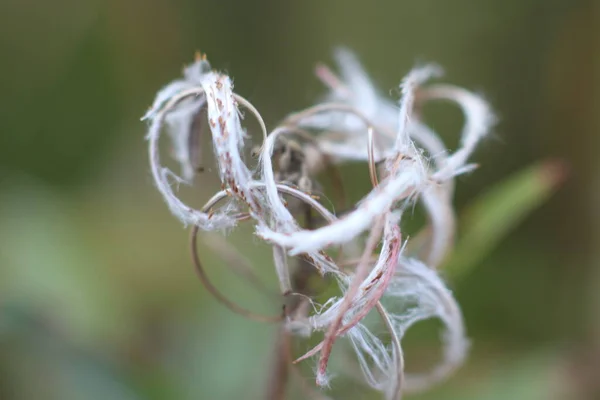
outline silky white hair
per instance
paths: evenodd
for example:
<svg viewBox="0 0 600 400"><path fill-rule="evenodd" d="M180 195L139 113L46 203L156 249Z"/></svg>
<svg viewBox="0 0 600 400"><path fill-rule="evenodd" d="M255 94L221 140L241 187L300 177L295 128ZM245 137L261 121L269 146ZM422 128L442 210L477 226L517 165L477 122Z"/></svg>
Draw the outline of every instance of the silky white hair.
<svg viewBox="0 0 600 400"><path fill-rule="evenodd" d="M447 378L464 360L468 347L462 315L458 305L436 270L452 248L456 227L452 201L455 177L476 168L467 160L496 121L489 106L481 96L458 87L444 84L425 85L428 80L442 76L441 68L435 65L421 65L409 72L400 84L401 96L398 105L380 94L354 55L346 49L335 52L342 78L323 66L318 66L317 75L330 89L324 101L307 110L289 114L282 124L268 133L258 111L234 91L230 77L211 69L204 55L185 69L183 78L174 81L159 91L152 106L143 118L149 122L148 135L150 165L155 184L173 214L185 225L193 225L204 231L221 231L235 226L242 219L252 221L257 236L273 246L273 259L281 290L285 295L292 290L287 257L301 255L321 273L333 276L342 293L320 305L311 301L313 311L305 317L288 316L285 322L290 332L304 336L320 331L325 332L324 340L298 360L319 355L316 380L319 385L328 385L327 362L334 342L341 337L349 340L366 384L382 392L387 399L399 399L402 393L421 390ZM310 135L311 145L332 163L363 161L369 165L373 187L348 213L339 218L308 193L276 181L272 159L275 147L281 137L299 132ZM194 209L181 201L173 187L182 183L192 184L193 174L193 121L204 108L206 112L220 179L229 200L226 205L216 210ZM443 358L428 373L420 375L405 374L401 340L408 329L417 322L435 317L443 323ZM464 113L464 124L458 149L449 152L439 136L421 120L418 109L432 99L454 102ZM428 217L426 252L417 257L404 254L407 241L401 230L402 212L420 200ZM251 170L242 157L248 142L239 108L241 104L255 115L263 131L258 170ZM283 193L294 196L315 209L327 223L315 229L304 229L282 197ZM343 268L326 254L328 248L350 244L363 246L363 254L354 269ZM158 143L164 129L171 140L174 158L182 167L179 175L161 165ZM365 318L372 309L377 311L391 337L391 347L373 331ZM362 234L368 231L370 236L365 243Z"/></svg>

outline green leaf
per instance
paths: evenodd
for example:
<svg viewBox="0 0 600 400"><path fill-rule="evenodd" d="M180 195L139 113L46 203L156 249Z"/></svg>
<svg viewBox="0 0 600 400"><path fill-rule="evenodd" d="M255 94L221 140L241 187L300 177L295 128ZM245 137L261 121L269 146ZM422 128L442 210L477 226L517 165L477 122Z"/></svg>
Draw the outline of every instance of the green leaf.
<svg viewBox="0 0 600 400"><path fill-rule="evenodd" d="M451 255L444 268L452 278L462 277L468 273L504 239L511 231L535 209L547 201L564 179L566 174L566 169L563 163L559 161L547 161L527 168L517 173L495 186L475 200L467 209L459 223L462 228L455 250Z"/></svg>

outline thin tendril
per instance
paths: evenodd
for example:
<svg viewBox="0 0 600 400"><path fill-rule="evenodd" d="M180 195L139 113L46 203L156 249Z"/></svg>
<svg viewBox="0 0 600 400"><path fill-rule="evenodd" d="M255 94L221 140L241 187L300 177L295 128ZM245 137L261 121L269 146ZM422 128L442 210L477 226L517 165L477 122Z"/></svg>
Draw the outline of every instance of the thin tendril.
<svg viewBox="0 0 600 400"><path fill-rule="evenodd" d="M268 135L266 126L262 117L258 111L253 104L240 95L233 93L235 100L246 108L251 112L252 112L259 124L261 128L263 139L260 148L261 152Z"/></svg>
<svg viewBox="0 0 600 400"><path fill-rule="evenodd" d="M194 226L191 231L190 244L192 259L196 272L205 288L221 303L235 313L255 321L271 323L274 322L280 322L284 318L282 314L271 316L257 314L246 309L238 305L230 300L217 289L212 283L206 274L199 259L196 242L197 240L198 226Z"/></svg>
<svg viewBox="0 0 600 400"><path fill-rule="evenodd" d="M202 283L210 293L222 304L235 313L256 321L263 322L279 322L284 319L284 315L268 316L254 313L238 305L230 300L213 285L206 273L199 258L196 242L199 230L198 226L193 226L191 231L190 242L190 246L193 264L198 275ZM295 197L311 206L326 219L334 218L332 214L319 203L308 195L301 191L281 184L277 184L278 191ZM206 213L215 205L220 201L228 196L228 191L224 190L215 194L205 205L201 211ZM247 219L251 216L245 213L237 215L236 219L241 220ZM264 186L264 184L256 182L253 186Z"/></svg>
<svg viewBox="0 0 600 400"><path fill-rule="evenodd" d="M357 116L367 127L375 125L366 116L353 106L341 103L325 103L310 107L290 116L284 120L283 125L287 125L289 124L296 125L303 119L322 112L331 111L336 111L345 112ZM396 137L395 133L381 127L377 127L378 131L387 136Z"/></svg>
<svg viewBox="0 0 600 400"><path fill-rule="evenodd" d="M196 87L187 89L170 98L168 102L157 112L165 114L171 109L179 102L190 96L198 96L204 93L204 89L201 87Z"/></svg>
<svg viewBox="0 0 600 400"><path fill-rule="evenodd" d="M397 355L397 371L398 377L396 387L391 392L392 397L389 400L400 400L402 397L402 393L404 381L404 361L403 352L399 338L394 329L393 324L387 312L381 303L379 301L375 307L382 319L386 328L389 332L391 336L391 341L394 349Z"/></svg>
<svg viewBox="0 0 600 400"><path fill-rule="evenodd" d="M226 261L227 265L235 273L244 279L261 293L270 299L280 298L280 294L272 290L262 281L255 271L248 259L238 252L236 248L219 235L213 234L203 235L203 242L214 252L222 257Z"/></svg>
<svg viewBox="0 0 600 400"><path fill-rule="evenodd" d="M263 322L279 322L285 317L281 314L276 316L267 316L254 313L236 304L230 300L214 286L208 277L200 261L197 248L197 236L199 228L196 224L191 230L190 241L190 246L192 259L195 270L202 283L209 292L214 297L222 304L235 313L256 321ZM202 208L202 212L206 213L209 210L220 201L228 196L229 191L223 190L214 195ZM239 214L238 219L247 219L247 214Z"/></svg>
<svg viewBox="0 0 600 400"><path fill-rule="evenodd" d="M372 185L374 188L379 185L374 157L374 148L373 129L369 126L367 131L368 139L368 160L369 172Z"/></svg>

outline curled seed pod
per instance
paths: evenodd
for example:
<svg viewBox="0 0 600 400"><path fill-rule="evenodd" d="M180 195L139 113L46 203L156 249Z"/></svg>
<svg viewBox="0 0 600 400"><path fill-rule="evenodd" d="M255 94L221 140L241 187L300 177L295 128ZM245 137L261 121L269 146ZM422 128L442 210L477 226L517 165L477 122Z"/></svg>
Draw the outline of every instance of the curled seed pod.
<svg viewBox="0 0 600 400"><path fill-rule="evenodd" d="M290 115L268 135L260 114L248 101L233 92L232 80L227 76L213 71L203 56L184 72L184 77L161 90L146 117L151 122L148 136L151 170L157 186L173 213L185 223L193 224L193 240L198 229L215 230L234 227L239 220L251 221L258 236L273 246L273 259L281 293L302 292L285 298L286 313L279 316L257 316L231 302L209 282L194 246L191 252L200 278L215 297L236 312L265 321L285 321L285 334L309 335L316 331L326 332L322 343L301 358L319 354L317 384L325 384L328 361L334 343L341 338L349 339L367 384L385 394L386 399L399 400L402 392L420 390L446 378L464 359L467 347L461 311L435 270L452 246L456 223L452 203L455 176L474 168L467 160L494 121L487 103L480 97L463 89L447 85L422 86L427 78L439 75L439 68L433 65L414 68L401 83L402 97L397 107L377 91L355 57L347 51L337 53L342 78L321 65L317 75L330 89L328 101ZM351 211L337 217L312 194L322 188L315 178L329 165L347 161L365 161L373 188L355 205L340 207ZM415 322L432 317L440 318L445 327L443 359L427 375L404 375L404 364L400 342L406 330ZM172 187L172 181L191 183L191 175L202 165L201 144L203 126L209 127L223 190L212 197L208 205L227 198L229 203L215 212L209 206L196 210L181 202ZM458 151L449 152L439 137L421 119L420 109L428 100L449 100L459 105L465 113L465 123ZM402 211L414 205L418 198L422 201L430 222L425 233L415 235L422 251L417 253L425 262L404 258L401 227ZM263 144L252 153L259 158L259 171L252 171L242 160L247 139L239 109L240 104L256 116L263 132ZM159 164L158 141L163 125L167 126L182 172L181 178ZM326 276L337 282L342 296L329 298L322 306L309 297L312 290L306 276ZM354 268L343 269L324 252L328 247L351 244L362 257L350 263ZM379 313L391 337L391 347L375 335L365 318L372 309ZM317 212L326 223L314 223L308 207ZM248 267L239 271L261 287ZM298 266L290 271L289 255L297 256Z"/></svg>

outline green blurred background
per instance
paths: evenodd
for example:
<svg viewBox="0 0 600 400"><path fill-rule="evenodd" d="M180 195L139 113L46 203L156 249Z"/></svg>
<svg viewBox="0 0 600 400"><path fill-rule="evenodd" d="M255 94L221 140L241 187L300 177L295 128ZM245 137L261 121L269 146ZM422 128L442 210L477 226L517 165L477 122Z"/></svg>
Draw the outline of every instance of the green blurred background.
<svg viewBox="0 0 600 400"><path fill-rule="evenodd" d="M526 167L547 160L563 160L569 177L549 200L540 195L534 211L500 236L466 273L446 276L464 311L472 348L468 362L451 380L430 392L409 397L419 399L600 399L600 170L598 129L600 125L600 2L596 0L485 0L307 1L4 0L0 1L0 347L0 399L259 399L264 392L276 329L232 315L210 298L195 277L188 256L187 233L168 211L152 183L146 158L145 125L139 121L159 87L179 76L183 64L192 61L195 49L207 52L213 66L234 76L237 91L255 104L271 127L287 113L311 105L324 90L311 73L317 60L331 64L331 51L340 44L354 49L382 91L397 99L400 79L417 62L434 60L446 68L445 80L485 94L501 121L473 158L482 165L474 174L459 178L456 202L458 211L466 210L478 195ZM268 313L280 306L267 301L226 271L225 264L201 244L215 282L249 307ZM276 287L268 248L251 238L249 226L229 238L259 269L262 276ZM431 110L433 125L455 147L462 117L457 109L434 106ZM337 398L378 398L353 381L340 377L329 392ZM189 195L199 206L218 185L209 172ZM348 192L354 200L369 188L365 168L345 167L346 176L362 173L365 179L353 179ZM426 333L409 335L408 343L427 352L433 344ZM419 365L421 352L409 350L408 365ZM303 398L297 383L291 382L290 398ZM312 384L311 363L301 370Z"/></svg>

